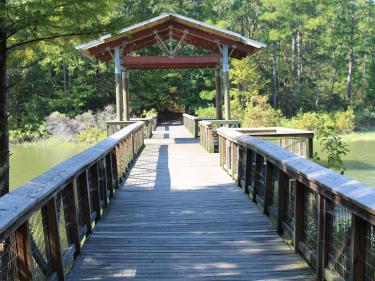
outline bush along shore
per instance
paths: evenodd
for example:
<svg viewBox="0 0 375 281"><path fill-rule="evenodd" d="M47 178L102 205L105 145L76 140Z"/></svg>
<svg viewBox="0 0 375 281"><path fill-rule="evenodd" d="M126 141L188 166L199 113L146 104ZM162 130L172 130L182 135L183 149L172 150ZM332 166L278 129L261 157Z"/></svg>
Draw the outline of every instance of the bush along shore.
<svg viewBox="0 0 375 281"><path fill-rule="evenodd" d="M59 140L67 142L95 143L105 138L106 136L106 121L115 119L116 116L113 105L108 105L102 110L96 112L88 111L70 118L67 114L56 112L54 112L45 118L45 121L41 124L36 125L28 124L22 128L14 130L10 130L10 139L12 143L32 142L50 139Z"/></svg>

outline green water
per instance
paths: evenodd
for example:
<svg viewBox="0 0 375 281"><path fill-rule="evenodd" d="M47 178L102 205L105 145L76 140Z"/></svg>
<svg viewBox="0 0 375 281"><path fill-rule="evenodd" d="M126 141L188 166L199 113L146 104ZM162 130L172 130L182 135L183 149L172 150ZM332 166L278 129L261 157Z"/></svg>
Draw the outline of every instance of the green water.
<svg viewBox="0 0 375 281"><path fill-rule="evenodd" d="M362 133L355 133L342 137L349 146L349 153L343 157L345 169L346 167L345 175L352 178L362 182L370 186L375 188L375 132L366 132ZM316 152L320 153L320 148L319 144L315 142L314 146ZM322 161L326 160L325 154L321 154Z"/></svg>
<svg viewBox="0 0 375 281"><path fill-rule="evenodd" d="M60 141L43 141L45 142L30 143L11 146L10 173L11 189L15 188L46 171L50 168L74 155L88 147L88 145L69 143L64 143ZM345 175L351 177L369 185L375 188L375 132L370 132L366 133L355 133L344 137L345 141L349 144L350 151L344 159L344 163L347 169ZM315 151L320 151L319 145L315 142ZM325 155L320 155L324 163Z"/></svg>
<svg viewBox="0 0 375 281"><path fill-rule="evenodd" d="M10 188L12 189L16 188L51 168L59 163L84 150L88 145L72 143L66 143L56 140L49 140L40 142L11 145L10 168Z"/></svg>

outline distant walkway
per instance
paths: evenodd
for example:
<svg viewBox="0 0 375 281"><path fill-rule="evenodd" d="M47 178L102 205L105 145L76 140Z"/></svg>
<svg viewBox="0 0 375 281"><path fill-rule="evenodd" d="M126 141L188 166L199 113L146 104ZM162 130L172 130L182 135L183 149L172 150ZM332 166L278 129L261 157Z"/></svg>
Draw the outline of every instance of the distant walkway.
<svg viewBox="0 0 375 281"><path fill-rule="evenodd" d="M94 232L82 250L82 253L67 280L134 280L143 281L184 280L211 281L230 280L314 280L311 269L299 256L294 254L277 234L269 219L258 209L224 171L219 166L218 154L210 154L205 151L183 126L167 125L158 127L152 139L146 141L146 146L131 171L124 185L118 189L112 202L95 228Z"/></svg>

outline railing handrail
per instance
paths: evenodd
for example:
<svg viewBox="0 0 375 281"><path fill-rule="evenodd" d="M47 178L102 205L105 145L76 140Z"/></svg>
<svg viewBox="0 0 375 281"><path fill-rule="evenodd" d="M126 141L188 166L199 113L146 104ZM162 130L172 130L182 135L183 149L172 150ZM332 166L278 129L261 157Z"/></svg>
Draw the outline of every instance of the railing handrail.
<svg viewBox="0 0 375 281"><path fill-rule="evenodd" d="M216 120L216 118L214 117L199 117L195 116L185 113L183 113L183 117L190 118L188 119L194 120L198 120L196 121L203 120L201 121L206 120Z"/></svg>
<svg viewBox="0 0 375 281"><path fill-rule="evenodd" d="M6 238L25 221L32 216L35 211L52 198L55 194L63 189L68 184L70 180L95 163L99 159L103 157L121 141L144 125L144 122L139 121L128 126L95 145L55 166L46 172L0 198L0 241Z"/></svg>
<svg viewBox="0 0 375 281"><path fill-rule="evenodd" d="M241 121L239 120L206 120L202 120L204 121L199 121L199 125L201 125L205 127L208 127L214 125L235 125L240 125L241 123Z"/></svg>
<svg viewBox="0 0 375 281"><path fill-rule="evenodd" d="M292 175L307 186L318 193L344 207L368 222L375 225L375 188L372 188L358 181L342 175L320 165L299 156L270 142L255 137L244 135L237 130L226 128L219 128L217 131L218 135L231 140L239 144L248 146L253 150L265 157L273 164L285 172Z"/></svg>

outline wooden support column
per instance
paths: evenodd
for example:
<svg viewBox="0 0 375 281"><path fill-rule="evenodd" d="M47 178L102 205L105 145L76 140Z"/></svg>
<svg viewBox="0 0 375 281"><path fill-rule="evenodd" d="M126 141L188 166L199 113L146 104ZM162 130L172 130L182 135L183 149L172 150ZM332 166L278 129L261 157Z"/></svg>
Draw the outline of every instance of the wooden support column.
<svg viewBox="0 0 375 281"><path fill-rule="evenodd" d="M115 50L115 54L114 58L115 64L115 75L116 95L116 116L118 121L122 121L122 111L123 113L122 104L122 100L121 96L122 94L121 75L121 65L120 52L120 48L116 46Z"/></svg>
<svg viewBox="0 0 375 281"><path fill-rule="evenodd" d="M230 90L229 71L229 56L228 45L223 45L222 51L223 59L223 81L224 95L225 115L225 120L230 120L231 116L230 111Z"/></svg>
<svg viewBox="0 0 375 281"><path fill-rule="evenodd" d="M353 281L361 281L365 280L365 264L366 242L366 233L367 223L361 218L354 214L352 214L352 224L351 243L352 261L351 259L352 267L352 271Z"/></svg>
<svg viewBox="0 0 375 281"><path fill-rule="evenodd" d="M129 108L129 71L126 67L122 73L122 90L123 108L123 120L128 121L130 118L129 113L130 115Z"/></svg>
<svg viewBox="0 0 375 281"><path fill-rule="evenodd" d="M216 93L216 119L221 120L223 119L222 112L222 85L221 72L220 68L217 68L215 71L215 75Z"/></svg>
<svg viewBox="0 0 375 281"><path fill-rule="evenodd" d="M33 271L32 258L31 241L28 220L19 227L15 233L15 239L17 247L17 251L19 270L19 278L14 279L22 281L25 280L33 280Z"/></svg>

